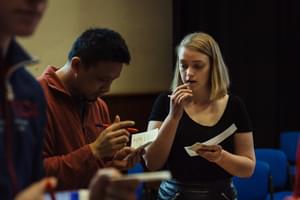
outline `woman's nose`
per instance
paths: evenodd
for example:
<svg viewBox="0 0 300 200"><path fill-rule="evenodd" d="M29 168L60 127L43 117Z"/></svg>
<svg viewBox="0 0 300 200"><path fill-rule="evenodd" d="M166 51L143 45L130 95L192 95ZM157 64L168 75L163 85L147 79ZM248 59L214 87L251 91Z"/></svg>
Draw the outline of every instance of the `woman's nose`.
<svg viewBox="0 0 300 200"><path fill-rule="evenodd" d="M192 76L194 73L193 69L191 68L193 67L188 66L187 70L186 71L186 75Z"/></svg>

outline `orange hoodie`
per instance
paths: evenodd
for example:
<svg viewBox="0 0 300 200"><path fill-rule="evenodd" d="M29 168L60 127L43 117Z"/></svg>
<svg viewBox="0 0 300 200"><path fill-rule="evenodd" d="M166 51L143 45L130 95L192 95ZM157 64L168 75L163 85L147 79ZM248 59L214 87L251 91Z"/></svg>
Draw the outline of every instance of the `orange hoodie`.
<svg viewBox="0 0 300 200"><path fill-rule="evenodd" d="M103 129L96 126L98 124L111 123L108 108L105 102L99 97L97 101L89 103L83 102L72 98L69 92L65 88L55 73L56 69L55 67L49 66L39 79L39 81L44 91L47 103L47 124L45 132L44 147L43 154L45 171L47 176L54 176L58 178L58 190L69 190L88 187L90 180L97 170L98 169L104 167L103 162L95 157L92 153L88 144L92 143L96 139ZM85 113L84 111L83 121L80 116L80 107L84 104L85 103Z"/></svg>

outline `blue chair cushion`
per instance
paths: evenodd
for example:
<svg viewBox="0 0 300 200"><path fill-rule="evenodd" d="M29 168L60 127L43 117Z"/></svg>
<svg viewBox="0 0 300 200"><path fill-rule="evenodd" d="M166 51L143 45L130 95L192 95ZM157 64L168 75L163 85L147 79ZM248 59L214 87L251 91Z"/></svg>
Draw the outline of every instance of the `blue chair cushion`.
<svg viewBox="0 0 300 200"><path fill-rule="evenodd" d="M272 178L272 183L275 190L280 190L285 188L288 183L288 161L286 156L284 152L278 149L266 148L259 148L255 149L256 158L257 160L261 160L266 162L269 164Z"/></svg>
<svg viewBox="0 0 300 200"><path fill-rule="evenodd" d="M273 199L271 199L271 197L269 194L266 200L284 200L285 198L293 194L292 193L291 191L280 191L282 192L277 192L273 194Z"/></svg>
<svg viewBox="0 0 300 200"><path fill-rule="evenodd" d="M144 169L141 163L137 163L134 167L128 170L128 174L140 173L144 172ZM137 199L140 200L142 199L143 187L144 187L142 182L137 188L136 193Z"/></svg>

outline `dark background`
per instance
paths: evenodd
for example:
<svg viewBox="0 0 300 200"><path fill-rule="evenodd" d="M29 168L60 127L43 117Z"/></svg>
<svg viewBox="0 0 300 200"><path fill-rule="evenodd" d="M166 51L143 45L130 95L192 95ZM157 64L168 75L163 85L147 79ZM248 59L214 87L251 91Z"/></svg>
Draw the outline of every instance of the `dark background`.
<svg viewBox="0 0 300 200"><path fill-rule="evenodd" d="M281 131L292 130L300 130L300 98L298 86L299 82L300 34L300 2L296 0L184 0L174 0L174 10L173 14L174 24L174 47L178 44L182 37L188 33L198 31L203 31L212 35L219 44L231 76L231 86L230 91L238 95L244 100L253 123L254 129L254 139L256 147L278 147L279 135Z"/></svg>
<svg viewBox="0 0 300 200"><path fill-rule="evenodd" d="M296 0L184 0L173 0L173 50L185 34L197 31L203 31L213 36L220 46L225 62L228 66L231 78L230 92L238 95L244 100L253 124L255 147L278 147L280 131L300 130L300 98L298 86L299 81L300 35L300 3ZM139 94L129 95L105 97L113 115L118 113L125 119L136 119L137 127L144 131L152 104L157 94Z"/></svg>

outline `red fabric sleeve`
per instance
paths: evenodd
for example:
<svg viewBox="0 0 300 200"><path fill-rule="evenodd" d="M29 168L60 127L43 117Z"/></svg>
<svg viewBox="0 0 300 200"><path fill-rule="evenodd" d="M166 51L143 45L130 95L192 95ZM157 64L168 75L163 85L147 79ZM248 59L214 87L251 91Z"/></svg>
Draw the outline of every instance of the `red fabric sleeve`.
<svg viewBox="0 0 300 200"><path fill-rule="evenodd" d="M94 157L89 146L90 145L86 145L81 148L66 155L49 157L44 159L44 165L47 176L55 176L60 180L64 180L64 183L62 184L58 182L58 190L68 190L82 188L86 188L89 184L89 182L100 166L104 167L102 162Z"/></svg>

